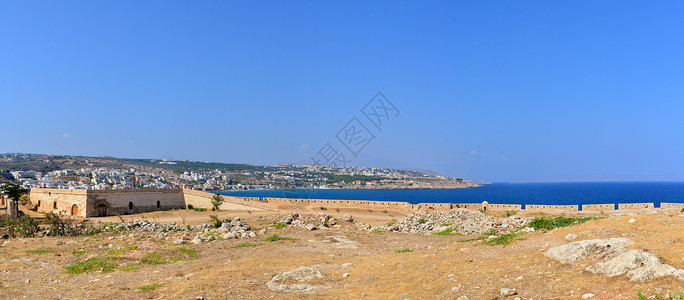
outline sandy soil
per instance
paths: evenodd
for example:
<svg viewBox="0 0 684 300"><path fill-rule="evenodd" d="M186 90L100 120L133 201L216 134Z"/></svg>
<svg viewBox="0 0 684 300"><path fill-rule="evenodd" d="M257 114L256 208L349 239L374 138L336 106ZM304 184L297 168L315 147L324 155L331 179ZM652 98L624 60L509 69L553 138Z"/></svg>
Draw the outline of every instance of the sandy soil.
<svg viewBox="0 0 684 300"><path fill-rule="evenodd" d="M594 299L634 299L641 288L644 294L674 292L684 293L684 283L672 277L664 277L642 283L631 282L624 276L608 277L583 270L595 261L589 259L570 264L562 264L543 256L544 250L569 242L564 239L568 233L578 234L577 240L616 237L627 237L635 242L634 249L644 249L659 256L665 263L684 269L684 217L677 212L642 212L615 213L606 218L546 232L535 232L522 235L521 239L506 247L481 245L478 241L462 242L476 236L423 236L389 232L376 233L359 230L348 224L338 228L312 231L297 227L270 228L256 238L214 241L197 245L185 244L188 249L197 250L197 258L178 252L172 240L136 234L102 234L90 237L22 238L0 241L0 298L90 299L113 298L228 299L297 298L314 299L393 299L454 299L465 294L472 299L497 299L501 288L516 288L521 299L577 299L587 293L595 293ZM207 223L211 214L229 217L239 216L253 227L260 228L270 224L258 217L283 213L258 211L248 212L226 211L217 212L171 211L124 217L124 219L145 218L151 221L193 224ZM319 270L325 277L307 283L314 285L328 286L328 290L310 294L283 293L269 290L265 285L276 274L301 267L309 266ZM65 273L65 266L88 258L112 256L120 267L138 266L136 270L127 272L119 270L109 273L96 272L73 275ZM339 211L324 211L337 217L350 212L360 222L376 224L403 217L399 212ZM146 264L141 261L152 251L164 257L176 257L182 260L169 264ZM271 242L263 241L264 236L275 234L296 239ZM136 248L113 254L106 251L131 246ZM246 242L261 244L253 247L232 248ZM138 289L150 284L161 284L153 290ZM38 249L50 250L44 253L26 252ZM90 251L80 256L73 255L75 251ZM98 220L119 221L117 217ZM409 248L412 252L396 253Z"/></svg>

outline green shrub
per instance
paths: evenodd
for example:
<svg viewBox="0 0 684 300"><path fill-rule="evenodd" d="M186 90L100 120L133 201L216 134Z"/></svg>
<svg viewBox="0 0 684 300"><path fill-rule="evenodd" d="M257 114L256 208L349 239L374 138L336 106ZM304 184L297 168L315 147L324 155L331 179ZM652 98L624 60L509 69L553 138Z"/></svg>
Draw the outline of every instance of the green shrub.
<svg viewBox="0 0 684 300"><path fill-rule="evenodd" d="M221 227L223 223L230 223L230 220L227 218L219 218L218 216L214 215L210 215L211 222L214 228L219 228Z"/></svg>
<svg viewBox="0 0 684 300"><path fill-rule="evenodd" d="M23 237L33 237L39 230L39 223L29 216L23 215L19 217L15 217L7 215L0 215L0 230L6 232L9 236L14 237L20 236Z"/></svg>
<svg viewBox="0 0 684 300"><path fill-rule="evenodd" d="M205 208L193 208L194 211L203 212L208 210Z"/></svg>
<svg viewBox="0 0 684 300"><path fill-rule="evenodd" d="M427 221L426 219L422 219L422 218L418 220L419 225L420 224L424 224L428 222Z"/></svg>
<svg viewBox="0 0 684 300"><path fill-rule="evenodd" d="M72 274L76 274L87 273L96 271L100 270L104 273L113 272L117 265L116 263L111 261L111 258L107 257L103 258L91 258L84 261L75 262L75 263L65 266L67 273Z"/></svg>
<svg viewBox="0 0 684 300"><path fill-rule="evenodd" d="M565 227L573 225L582 223L591 220L595 220L599 218L595 217L578 217L576 218L570 217L559 216L555 218L547 217L534 218L527 226L535 229L536 230L551 230L555 228Z"/></svg>
<svg viewBox="0 0 684 300"><path fill-rule="evenodd" d="M191 204L188 204L187 207L188 209L192 209L195 207Z"/></svg>

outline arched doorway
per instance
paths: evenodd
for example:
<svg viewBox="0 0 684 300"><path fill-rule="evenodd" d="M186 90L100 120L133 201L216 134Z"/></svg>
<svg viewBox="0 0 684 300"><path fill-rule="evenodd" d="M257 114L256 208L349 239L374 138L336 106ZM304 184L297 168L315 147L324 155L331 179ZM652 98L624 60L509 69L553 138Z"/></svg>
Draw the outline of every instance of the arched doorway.
<svg viewBox="0 0 684 300"><path fill-rule="evenodd" d="M102 204L99 204L97 207L97 213L99 217L107 216L107 209L106 205Z"/></svg>
<svg viewBox="0 0 684 300"><path fill-rule="evenodd" d="M71 215L73 216L77 216L78 214L78 205L74 204L75 205L72 205L71 211Z"/></svg>

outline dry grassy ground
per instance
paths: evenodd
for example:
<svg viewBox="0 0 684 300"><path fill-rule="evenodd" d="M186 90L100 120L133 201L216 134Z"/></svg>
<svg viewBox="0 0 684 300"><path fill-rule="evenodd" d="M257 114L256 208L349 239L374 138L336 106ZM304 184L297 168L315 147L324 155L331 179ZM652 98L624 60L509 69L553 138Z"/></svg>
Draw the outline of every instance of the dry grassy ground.
<svg viewBox="0 0 684 300"><path fill-rule="evenodd" d="M203 299L260 299L264 298L351 299L365 298L374 299L454 299L465 294L472 299L500 299L500 288L516 288L521 299L577 299L587 293L595 293L594 299L635 299L639 289L646 293L684 292L684 283L672 277L659 278L643 283L631 282L624 276L608 277L583 270L595 261L589 259L570 264L561 264L542 255L546 249L568 243L564 238L569 233L578 234L578 240L614 237L627 237L635 242L634 249L644 249L661 257L664 262L678 268L684 268L684 217L675 212L653 214L645 211L612 215L606 218L546 232L535 232L521 235L519 240L505 247L481 245L479 241L462 242L476 236L423 236L384 232L376 233L363 231L350 224L328 230L309 231L300 227L271 228L254 239L222 240L199 244L174 245L172 240L149 238L144 234L110 233L88 237L40 238L20 238L0 241L0 297L7 299L87 299L106 298L129 299L138 298ZM301 267L310 266L320 271L326 277L313 280L307 284L328 286L330 290L309 294L282 293L269 290L265 285L276 274ZM107 273L98 271L80 274L68 274L64 267L91 257L112 257L119 268ZM197 224L208 222L211 212L176 211L144 214L151 221ZM375 224L401 218L400 212L351 211L357 221ZM261 228L267 225L260 217L276 212L241 212L221 211L222 216L240 216L253 227ZM164 264L145 263L153 251L161 260L170 259L175 262ZM275 234L295 240L263 241L263 237ZM325 211L331 215L340 216L350 211ZM246 242L260 245L240 248L233 247ZM396 251L410 249L402 253Z"/></svg>

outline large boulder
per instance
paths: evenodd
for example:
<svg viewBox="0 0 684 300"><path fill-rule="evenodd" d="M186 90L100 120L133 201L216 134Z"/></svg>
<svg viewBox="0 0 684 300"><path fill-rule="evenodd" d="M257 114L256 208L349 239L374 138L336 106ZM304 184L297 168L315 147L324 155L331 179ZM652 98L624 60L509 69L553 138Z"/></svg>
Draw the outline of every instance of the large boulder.
<svg viewBox="0 0 684 300"><path fill-rule="evenodd" d="M587 257L592 255L598 258L611 257L627 251L626 247L634 244L631 240L624 238L611 238L607 239L599 239L578 241L549 249L545 252L545 256L552 258L563 263L573 262Z"/></svg>
<svg viewBox="0 0 684 300"><path fill-rule="evenodd" d="M626 273L628 278L633 281L646 281L654 278L671 275L676 277L681 280L684 280L684 270L678 269L672 266L662 263L656 255L640 250L629 250L607 261L598 263L587 268L587 270L597 274L601 274L609 276L614 276L621 275Z"/></svg>
<svg viewBox="0 0 684 300"><path fill-rule="evenodd" d="M265 284L268 288L274 291L297 293L309 293L329 289L329 286L303 284L303 282L309 281L315 279L323 278L324 277L319 270L304 266L294 270L278 274Z"/></svg>

